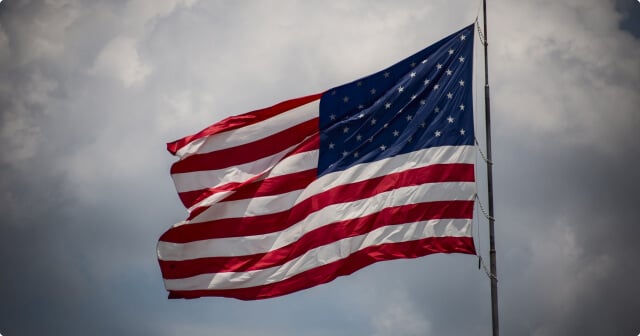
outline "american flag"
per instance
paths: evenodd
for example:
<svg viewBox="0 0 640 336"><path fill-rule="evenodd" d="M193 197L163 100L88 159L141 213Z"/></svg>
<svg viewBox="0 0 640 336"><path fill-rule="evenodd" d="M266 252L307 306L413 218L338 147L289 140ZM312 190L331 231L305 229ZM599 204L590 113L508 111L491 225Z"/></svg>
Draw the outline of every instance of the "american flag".
<svg viewBox="0 0 640 336"><path fill-rule="evenodd" d="M171 166L171 174L180 198L189 211L189 217L171 228L160 237L157 252L165 286L172 298L193 298L205 296L219 296L250 300L279 296L325 283L379 261L403 258L413 258L435 253L475 253L471 230L475 188L474 169L475 155L471 89L474 31L472 24L384 70L322 93L285 101L274 106L225 119L195 134L168 144L168 150L180 159Z"/></svg>

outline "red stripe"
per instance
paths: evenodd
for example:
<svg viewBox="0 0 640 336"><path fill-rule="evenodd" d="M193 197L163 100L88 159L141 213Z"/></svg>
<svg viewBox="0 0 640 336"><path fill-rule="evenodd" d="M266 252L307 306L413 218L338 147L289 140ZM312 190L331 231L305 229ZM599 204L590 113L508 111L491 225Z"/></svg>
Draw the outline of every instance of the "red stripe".
<svg viewBox="0 0 640 336"><path fill-rule="evenodd" d="M160 261L160 265L164 279L176 279L194 276L200 274L228 272L240 272L263 269L283 264L300 256L312 249L335 242L342 239L362 235L384 226L438 219L472 219L474 201L438 201L384 208L379 212L358 218L340 221L319 228L306 234L294 243L266 253L252 255L229 257L216 257L204 258L181 261Z"/></svg>
<svg viewBox="0 0 640 336"><path fill-rule="evenodd" d="M211 188L179 193L179 196L185 206L189 208L208 197L219 192L232 190L235 191L224 200L230 200L229 198L240 199L235 197L235 193L240 192L245 188L255 183L260 183L263 179L263 175L257 175L243 182L232 182L224 185ZM304 141L296 148L282 158L281 161L291 156L319 149L319 135L314 135ZM200 213L207 209L209 206L193 209L188 219L193 219ZM293 173L285 176L289 176L293 179L301 178ZM253 197L269 195L265 193L263 194L257 194ZM269 191L271 195L278 194L277 190L273 192ZM297 184L289 181L288 184ZM273 183L267 183L266 185L273 185ZM264 188L260 192L265 192ZM294 188L287 191L295 190ZM183 199L183 194L185 195Z"/></svg>
<svg viewBox="0 0 640 336"><path fill-rule="evenodd" d="M262 180L260 179L246 183L229 183L219 187L190 192L180 193L179 195L185 206L190 206L205 198L217 193L227 191L233 190L233 193L218 202L219 203L236 200L280 194L304 188L316 178L317 174L317 169L310 169L312 170L303 171L291 174L278 176ZM194 209L189 219L195 218L194 213L201 213L209 207Z"/></svg>
<svg viewBox="0 0 640 336"><path fill-rule="evenodd" d="M200 240L229 237L234 237L263 234L280 231L300 221L309 214L332 204L349 202L373 196L380 193L401 187L440 182L474 182L474 168L472 164L437 164L429 166L404 171L354 183L338 186L324 192L314 195L289 209L281 212L251 217L233 218L228 218L205 222L183 225L169 229L160 237L161 241L177 243L185 243Z"/></svg>
<svg viewBox="0 0 640 336"><path fill-rule="evenodd" d="M188 136L167 144L167 150L175 155L177 151L194 140L220 133L247 126L252 125L293 109L319 99L323 95L322 93L289 100L282 102L270 107L227 118L208 127L196 134Z"/></svg>
<svg viewBox="0 0 640 336"><path fill-rule="evenodd" d="M171 174L186 173L191 172L221 169L243 164L258 160L280 152L301 142L306 138L318 132L318 118L314 118L259 140L241 145L208 153L200 154L194 154L174 163L171 168Z"/></svg>
<svg viewBox="0 0 640 336"><path fill-rule="evenodd" d="M180 199L184 205L188 208L194 205L200 200L210 196L217 193L228 191L236 189L244 183L240 182L231 182L229 183L211 188L208 188L178 193Z"/></svg>
<svg viewBox="0 0 640 336"><path fill-rule="evenodd" d="M268 196L277 195L306 188L309 184L315 180L317 176L317 169L311 169L309 170L275 177L254 182L236 190L236 192L220 201L220 203L224 202Z"/></svg>
<svg viewBox="0 0 640 336"><path fill-rule="evenodd" d="M191 290L169 291L169 298L173 299L182 298L189 299L207 296L229 297L244 300L252 300L263 299L280 296L316 286L329 282L340 276L345 276L374 263L381 261L405 258L414 258L436 253L455 253L476 254L472 237L438 237L406 242L384 244L365 248L354 253L348 257L301 273L280 282L247 288L219 290Z"/></svg>

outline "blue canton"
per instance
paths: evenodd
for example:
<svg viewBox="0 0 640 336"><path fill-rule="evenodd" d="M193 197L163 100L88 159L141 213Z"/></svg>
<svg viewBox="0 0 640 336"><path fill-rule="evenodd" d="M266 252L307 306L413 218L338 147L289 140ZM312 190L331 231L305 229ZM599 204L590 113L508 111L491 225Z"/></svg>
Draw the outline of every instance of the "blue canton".
<svg viewBox="0 0 640 336"><path fill-rule="evenodd" d="M377 73L327 91L322 97L320 103L320 151L318 166L318 176L346 169L357 164L374 161L430 147L469 145L474 145L474 130L472 105L472 76L474 33L474 26L470 25L388 68Z"/></svg>

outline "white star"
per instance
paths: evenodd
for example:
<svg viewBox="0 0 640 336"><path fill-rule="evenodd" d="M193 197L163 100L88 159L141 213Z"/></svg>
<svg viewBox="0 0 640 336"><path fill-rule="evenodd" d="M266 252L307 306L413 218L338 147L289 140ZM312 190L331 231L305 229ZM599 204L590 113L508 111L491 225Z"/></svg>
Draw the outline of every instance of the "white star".
<svg viewBox="0 0 640 336"><path fill-rule="evenodd" d="M466 36L462 34L460 37L460 40L465 40L466 38Z"/></svg>
<svg viewBox="0 0 640 336"><path fill-rule="evenodd" d="M416 72L411 72L410 77L412 77L412 78L416 76Z"/></svg>
<svg viewBox="0 0 640 336"><path fill-rule="evenodd" d="M465 135L465 130L463 129L461 129L460 132L461 135Z"/></svg>
<svg viewBox="0 0 640 336"><path fill-rule="evenodd" d="M465 83L464 80L460 80L459 83L460 86L464 86Z"/></svg>
<svg viewBox="0 0 640 336"><path fill-rule="evenodd" d="M464 62L465 58L461 56L460 58L459 56L459 62L462 62L460 63Z"/></svg>
<svg viewBox="0 0 640 336"><path fill-rule="evenodd" d="M348 133L349 129L349 127L344 127L343 130L344 133Z"/></svg>
<svg viewBox="0 0 640 336"><path fill-rule="evenodd" d="M452 70L448 69L447 68L446 73L448 76L451 76L452 72Z"/></svg>
<svg viewBox="0 0 640 336"><path fill-rule="evenodd" d="M449 99L452 99L453 95L450 91L447 95L448 100Z"/></svg>
<svg viewBox="0 0 640 336"><path fill-rule="evenodd" d="M386 150L387 147L385 145L381 145L380 148L382 151Z"/></svg>
<svg viewBox="0 0 640 336"><path fill-rule="evenodd" d="M411 100L415 100L417 98L417 94L416 96L415 94L411 96Z"/></svg>
<svg viewBox="0 0 640 336"><path fill-rule="evenodd" d="M449 49L448 53L451 55L454 53L454 49Z"/></svg>
<svg viewBox="0 0 640 336"><path fill-rule="evenodd" d="M343 99L343 100L346 104L349 100L349 97L345 96Z"/></svg>
<svg viewBox="0 0 640 336"><path fill-rule="evenodd" d="M377 121L374 117L371 121L371 125L375 125Z"/></svg>
<svg viewBox="0 0 640 336"><path fill-rule="evenodd" d="M438 63L436 67L438 68L436 69L441 69L442 68L442 64Z"/></svg>
<svg viewBox="0 0 640 336"><path fill-rule="evenodd" d="M389 73L388 71L384 73L384 77L387 78L390 76L390 71Z"/></svg>
<svg viewBox="0 0 640 336"><path fill-rule="evenodd" d="M349 153L347 151L343 151L342 153L343 157L346 157Z"/></svg>
<svg viewBox="0 0 640 336"><path fill-rule="evenodd" d="M439 84L436 84L433 89L436 90L440 89L439 88Z"/></svg>
<svg viewBox="0 0 640 336"><path fill-rule="evenodd" d="M454 122L454 118L451 116L450 115L447 119L447 120L449 123L453 123Z"/></svg>
<svg viewBox="0 0 640 336"><path fill-rule="evenodd" d="M336 146L335 145L334 143L330 143L329 146L330 149L332 149Z"/></svg>
<svg viewBox="0 0 640 336"><path fill-rule="evenodd" d="M420 99L420 104L423 105L427 104L426 103L426 100L422 99L421 101Z"/></svg>
<svg viewBox="0 0 640 336"><path fill-rule="evenodd" d="M376 88L375 90L374 88L370 90L370 92L372 95L376 93Z"/></svg>
<svg viewBox="0 0 640 336"><path fill-rule="evenodd" d="M399 131L395 130L394 130L393 134L395 137L399 136Z"/></svg>
<svg viewBox="0 0 640 336"><path fill-rule="evenodd" d="M359 133L356 137L356 138L357 141L361 141L362 137L361 133L360 135Z"/></svg>
<svg viewBox="0 0 640 336"><path fill-rule="evenodd" d="M407 140L408 143L411 143L412 141L412 136L410 136Z"/></svg>
<svg viewBox="0 0 640 336"><path fill-rule="evenodd" d="M401 87L398 87L398 92L400 93L404 91L404 87L403 86L399 86Z"/></svg>
<svg viewBox="0 0 640 336"><path fill-rule="evenodd" d="M391 103L386 103L385 105L385 109L389 109L391 107Z"/></svg>
<svg viewBox="0 0 640 336"><path fill-rule="evenodd" d="M430 82L429 78L428 80L427 78L424 82L424 84L425 86L429 84Z"/></svg>
<svg viewBox="0 0 640 336"><path fill-rule="evenodd" d="M420 63L424 64L428 62L428 59L425 59Z"/></svg>
<svg viewBox="0 0 640 336"><path fill-rule="evenodd" d="M336 115L335 114L331 114L330 116L330 120L335 120L336 119Z"/></svg>
<svg viewBox="0 0 640 336"><path fill-rule="evenodd" d="M357 152L358 151L354 152L354 157L357 158L359 157L359 153Z"/></svg>
<svg viewBox="0 0 640 336"><path fill-rule="evenodd" d="M439 130L436 130L434 133L435 137L440 137L441 133Z"/></svg>
<svg viewBox="0 0 640 336"><path fill-rule="evenodd" d="M383 128L387 128L388 127L388 123L385 123L383 126Z"/></svg>
<svg viewBox="0 0 640 336"><path fill-rule="evenodd" d="M439 113L440 111L439 107L436 107L435 110L436 113Z"/></svg>
<svg viewBox="0 0 640 336"><path fill-rule="evenodd" d="M412 120L412 116L411 115L407 115L406 117L407 121L411 121Z"/></svg>
<svg viewBox="0 0 640 336"><path fill-rule="evenodd" d="M462 104L459 106L460 110L464 110L465 107L464 104Z"/></svg>

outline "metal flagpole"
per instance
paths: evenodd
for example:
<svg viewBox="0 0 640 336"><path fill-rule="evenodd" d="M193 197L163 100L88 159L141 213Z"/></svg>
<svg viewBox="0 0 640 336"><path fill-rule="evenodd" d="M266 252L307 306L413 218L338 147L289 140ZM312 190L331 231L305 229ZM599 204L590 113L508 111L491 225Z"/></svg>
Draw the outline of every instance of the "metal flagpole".
<svg viewBox="0 0 640 336"><path fill-rule="evenodd" d="M488 46L487 19L486 0L483 0L484 54L485 82L485 111L486 143L487 171L488 178L487 180L488 186L488 213L490 242L490 273L491 295L492 324L493 336L499 336L498 302L497 283L496 254L495 244L494 225L495 220L494 217L493 192L492 165L491 134L490 113L490 90L488 78Z"/></svg>

